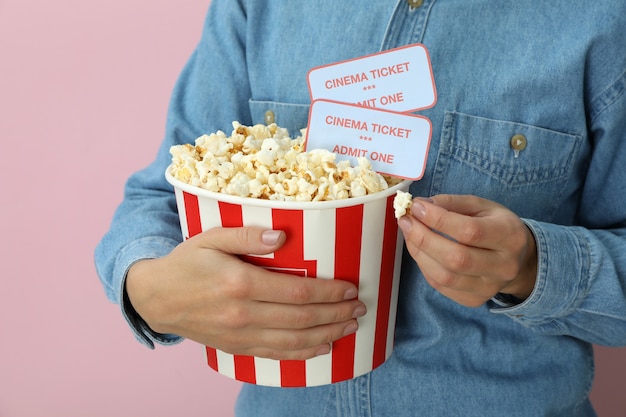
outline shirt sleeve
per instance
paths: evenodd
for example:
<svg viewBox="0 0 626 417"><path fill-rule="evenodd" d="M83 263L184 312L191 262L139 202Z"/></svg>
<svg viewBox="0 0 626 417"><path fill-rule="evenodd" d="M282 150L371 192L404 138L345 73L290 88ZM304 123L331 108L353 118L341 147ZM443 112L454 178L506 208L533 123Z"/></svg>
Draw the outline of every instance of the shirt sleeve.
<svg viewBox="0 0 626 417"><path fill-rule="evenodd" d="M590 116L592 124L593 155L588 169L586 183L582 192L577 225L569 226L551 224L525 219L526 223L536 238L538 254L538 273L534 292L521 304L510 306L492 300L492 312L507 315L524 325L546 334L572 336L592 343L610 346L626 346L626 116L626 71L621 77L592 101Z"/></svg>
<svg viewBox="0 0 626 417"><path fill-rule="evenodd" d="M193 143L195 139L205 133L219 130L229 126L236 120L244 124L250 124L250 111L248 105L250 94L246 67L244 42L246 30L245 13L239 1L229 0L213 0L209 7L201 40L180 75L170 100L165 135L154 161L146 168L132 175L126 183L123 200L116 210L109 230L96 247L95 254L96 270L110 300L120 305L124 316L140 341L153 348L155 342L163 344L175 343L181 339L174 335L163 335L153 332L132 307L124 290L125 277L130 266L139 260L165 256L182 241L182 237L173 188L165 181L164 173L171 160L170 147L182 143Z"/></svg>

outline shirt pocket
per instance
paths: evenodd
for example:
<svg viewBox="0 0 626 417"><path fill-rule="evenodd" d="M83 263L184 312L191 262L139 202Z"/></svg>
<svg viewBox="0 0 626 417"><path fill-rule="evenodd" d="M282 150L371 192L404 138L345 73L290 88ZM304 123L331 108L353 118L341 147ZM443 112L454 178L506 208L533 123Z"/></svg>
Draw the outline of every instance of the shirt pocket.
<svg viewBox="0 0 626 417"><path fill-rule="evenodd" d="M269 101L260 101L249 99L249 106L253 124L268 124L274 122L280 127L288 129L291 137L295 137L300 135L300 130L307 127L309 111L310 106L307 104L298 104ZM272 120L266 119L269 111Z"/></svg>
<svg viewBox="0 0 626 417"><path fill-rule="evenodd" d="M440 145L435 165L431 190L432 195L443 193L454 194L472 194L498 202L523 217L546 221L552 220L555 212L563 200L567 184L570 179L582 137L526 124L485 118L454 112L445 112Z"/></svg>

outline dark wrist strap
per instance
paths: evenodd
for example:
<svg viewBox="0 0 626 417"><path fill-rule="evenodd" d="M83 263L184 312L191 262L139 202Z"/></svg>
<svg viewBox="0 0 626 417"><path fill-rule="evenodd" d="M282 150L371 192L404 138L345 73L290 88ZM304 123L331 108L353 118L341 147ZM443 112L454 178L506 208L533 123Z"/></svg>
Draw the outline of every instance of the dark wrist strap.
<svg viewBox="0 0 626 417"><path fill-rule="evenodd" d="M502 293L497 293L493 298L500 302L509 306L514 306L520 304L526 300L521 299L510 294Z"/></svg>

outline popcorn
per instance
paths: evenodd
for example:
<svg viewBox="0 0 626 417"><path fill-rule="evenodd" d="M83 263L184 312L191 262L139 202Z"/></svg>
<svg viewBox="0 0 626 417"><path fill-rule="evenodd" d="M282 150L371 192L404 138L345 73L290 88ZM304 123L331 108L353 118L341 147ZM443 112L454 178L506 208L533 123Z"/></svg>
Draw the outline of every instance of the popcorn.
<svg viewBox="0 0 626 417"><path fill-rule="evenodd" d="M406 214L411 205L413 197L409 192L405 192L398 190L394 199L393 205L396 219L398 219Z"/></svg>
<svg viewBox="0 0 626 417"><path fill-rule="evenodd" d="M231 137L220 131L197 138L194 146L190 144L176 145L169 148L172 156L171 175L181 181L211 191L246 197L283 201L322 201L342 199L367 195L386 189L401 181L375 173L367 158L358 158L358 165L353 168L348 160L336 161L337 155L325 149L315 149L304 153L303 146L305 129L301 130L301 136L291 140L287 130L274 124L246 126L234 121Z"/></svg>

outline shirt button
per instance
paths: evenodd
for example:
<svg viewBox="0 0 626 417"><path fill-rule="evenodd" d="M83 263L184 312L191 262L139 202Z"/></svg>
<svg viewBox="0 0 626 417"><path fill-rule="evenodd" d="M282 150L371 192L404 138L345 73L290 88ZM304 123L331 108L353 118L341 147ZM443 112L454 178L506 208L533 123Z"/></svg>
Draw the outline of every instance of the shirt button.
<svg viewBox="0 0 626 417"><path fill-rule="evenodd" d="M408 3L410 7L417 8L423 5L423 0L407 0Z"/></svg>
<svg viewBox="0 0 626 417"><path fill-rule="evenodd" d="M527 140L525 136L521 134L517 134L513 136L512 136L510 140L510 145L513 150L517 152L523 151L526 148L527 144Z"/></svg>
<svg viewBox="0 0 626 417"><path fill-rule="evenodd" d="M264 117L266 126L267 125L269 125L275 123L275 115L273 111L269 110L267 112L266 110Z"/></svg>

